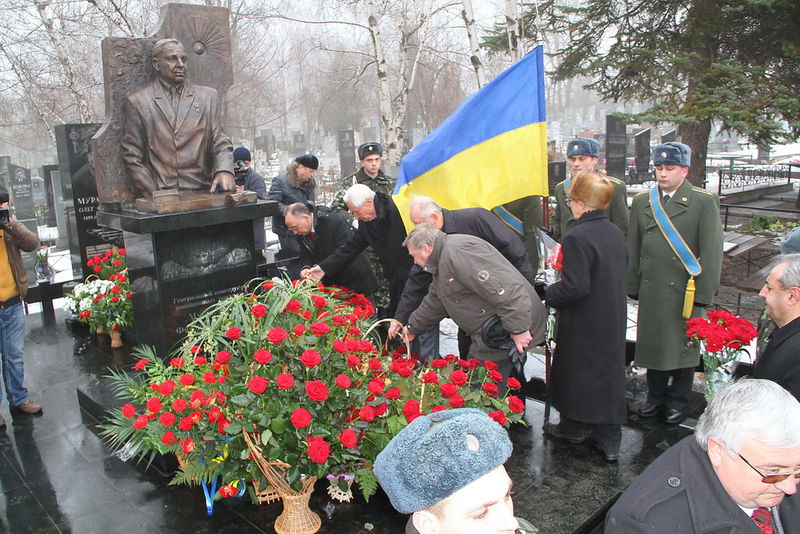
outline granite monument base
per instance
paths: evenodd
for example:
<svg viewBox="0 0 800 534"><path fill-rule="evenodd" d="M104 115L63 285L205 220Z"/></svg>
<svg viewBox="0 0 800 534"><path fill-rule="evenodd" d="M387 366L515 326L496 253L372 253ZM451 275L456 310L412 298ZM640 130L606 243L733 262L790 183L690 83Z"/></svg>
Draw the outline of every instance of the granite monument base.
<svg viewBox="0 0 800 534"><path fill-rule="evenodd" d="M278 213L277 203L270 201L260 201L257 203L234 207L222 207L169 214L157 214L123 210L99 210L97 216L99 225L123 231L133 300L134 324L140 343L154 346L159 356L166 358L171 348L184 336L187 324L210 305L240 291L247 282L257 276L252 219Z"/></svg>

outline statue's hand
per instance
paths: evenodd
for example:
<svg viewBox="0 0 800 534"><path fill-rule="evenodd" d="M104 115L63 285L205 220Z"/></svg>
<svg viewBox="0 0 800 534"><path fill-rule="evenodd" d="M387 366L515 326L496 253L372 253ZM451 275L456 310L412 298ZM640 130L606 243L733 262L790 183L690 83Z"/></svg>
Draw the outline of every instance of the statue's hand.
<svg viewBox="0 0 800 534"><path fill-rule="evenodd" d="M225 171L221 171L216 174L211 184L210 191L212 193L218 190L221 192L235 191L235 180L232 173Z"/></svg>

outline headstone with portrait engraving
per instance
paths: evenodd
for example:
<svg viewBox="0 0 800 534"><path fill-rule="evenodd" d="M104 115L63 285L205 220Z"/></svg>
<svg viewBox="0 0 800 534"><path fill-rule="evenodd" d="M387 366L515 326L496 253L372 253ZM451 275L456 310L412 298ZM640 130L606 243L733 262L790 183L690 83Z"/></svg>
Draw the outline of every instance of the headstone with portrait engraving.
<svg viewBox="0 0 800 534"><path fill-rule="evenodd" d="M11 200L13 216L18 220L22 221L29 220L35 220L35 215L30 170L16 165L11 164L8 166L9 180L9 191Z"/></svg>
<svg viewBox="0 0 800 534"><path fill-rule="evenodd" d="M73 274L77 276L82 272L84 278L95 273L86 264L88 259L98 254L103 254L113 246L124 247L121 231L98 226L97 222L98 194L94 171L93 158L89 141L100 125L95 123L89 124L69 124L56 126L55 131L59 161L59 169L65 203L73 208L68 211L68 230Z"/></svg>
<svg viewBox="0 0 800 534"><path fill-rule="evenodd" d="M44 182L47 209L44 220L45 224L50 227L58 227L58 219L56 207L56 199L60 197L60 190L56 188L56 184L60 185L60 181L58 177L59 165L44 165L40 167L40 175ZM63 197L61 197L62 202L63 204Z"/></svg>
<svg viewBox="0 0 800 534"><path fill-rule="evenodd" d="M605 165L608 175L618 177L624 177L626 174L626 157L627 141L626 126L624 120L619 117L612 115L607 115L606 120L606 160Z"/></svg>

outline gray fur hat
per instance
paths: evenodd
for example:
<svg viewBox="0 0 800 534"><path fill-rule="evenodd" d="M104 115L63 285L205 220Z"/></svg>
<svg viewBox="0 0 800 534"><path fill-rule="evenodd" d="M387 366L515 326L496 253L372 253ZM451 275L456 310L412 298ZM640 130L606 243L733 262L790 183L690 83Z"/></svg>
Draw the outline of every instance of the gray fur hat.
<svg viewBox="0 0 800 534"><path fill-rule="evenodd" d="M461 408L432 413L417 418L393 438L384 450L377 456L374 466L374 472L395 509L401 513L408 514L428 508L501 465L508 459L512 450L512 445L505 429L480 410L469 408Z"/></svg>
<svg viewBox="0 0 800 534"><path fill-rule="evenodd" d="M781 240L780 245L781 254L793 254L800 253L800 226L787 233L783 240Z"/></svg>
<svg viewBox="0 0 800 534"><path fill-rule="evenodd" d="M382 157L383 151L381 144L374 142L370 142L362 144L358 147L357 151L359 160L362 160L369 155L376 154Z"/></svg>
<svg viewBox="0 0 800 534"><path fill-rule="evenodd" d="M596 139L580 137L569 141L567 148L567 158L582 155L600 158L600 144Z"/></svg>
<svg viewBox="0 0 800 534"><path fill-rule="evenodd" d="M675 165L685 167L691 167L691 149L688 145L678 142L668 142L657 146L653 150L653 165Z"/></svg>

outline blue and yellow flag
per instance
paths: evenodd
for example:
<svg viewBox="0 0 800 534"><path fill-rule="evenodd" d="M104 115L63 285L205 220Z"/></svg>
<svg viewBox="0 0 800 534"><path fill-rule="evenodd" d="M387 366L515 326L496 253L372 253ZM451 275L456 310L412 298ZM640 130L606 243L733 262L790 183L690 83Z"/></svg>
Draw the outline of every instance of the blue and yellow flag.
<svg viewBox="0 0 800 534"><path fill-rule="evenodd" d="M543 54L542 45L538 47L464 101L439 127L427 136L402 159L393 197L408 229L413 226L408 218L408 206L413 195L429 196L446 209L481 207L488 209L530 195L547 195L547 147Z"/></svg>

